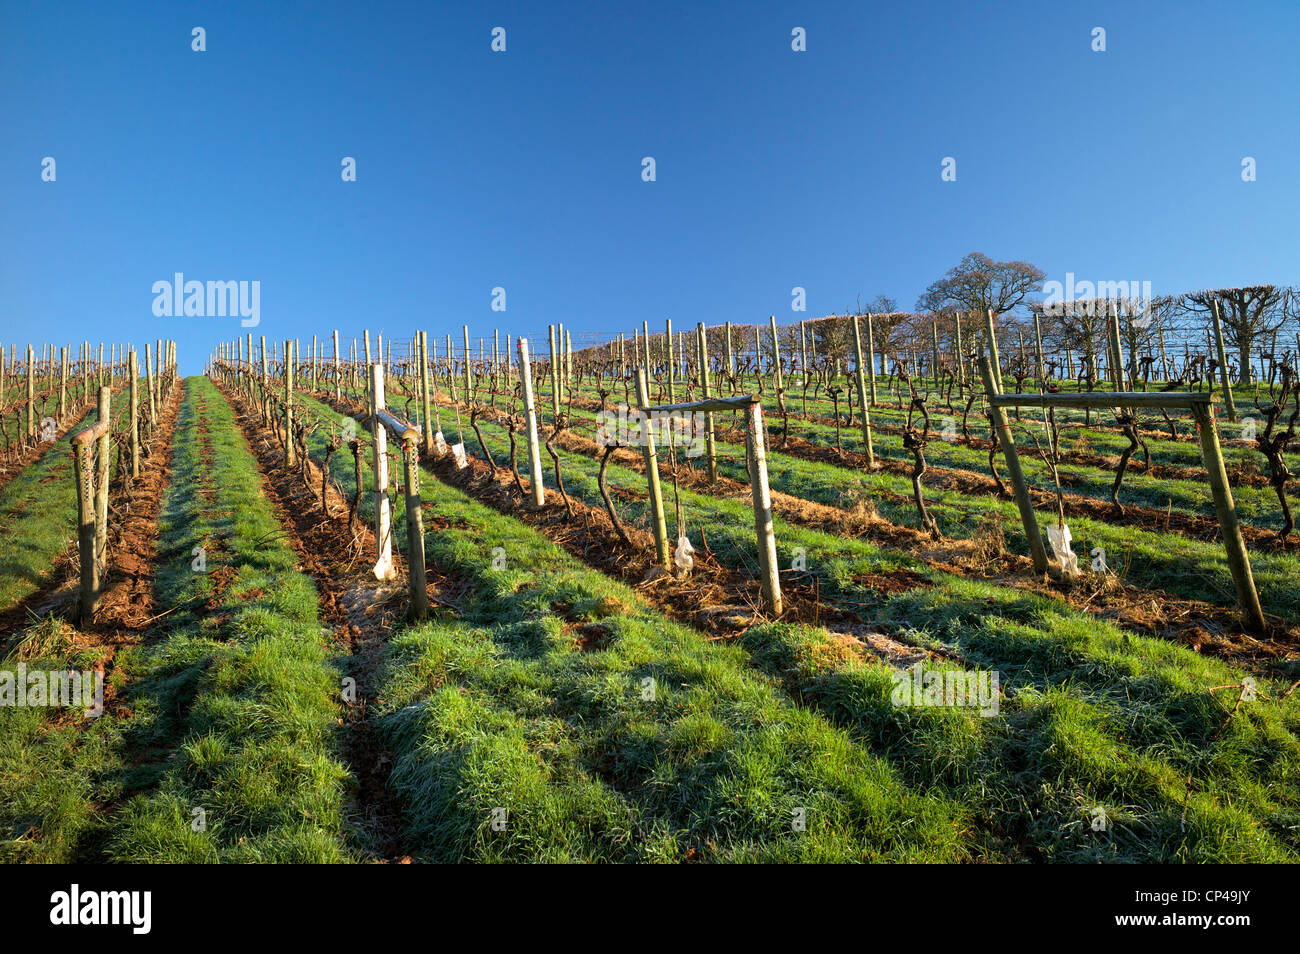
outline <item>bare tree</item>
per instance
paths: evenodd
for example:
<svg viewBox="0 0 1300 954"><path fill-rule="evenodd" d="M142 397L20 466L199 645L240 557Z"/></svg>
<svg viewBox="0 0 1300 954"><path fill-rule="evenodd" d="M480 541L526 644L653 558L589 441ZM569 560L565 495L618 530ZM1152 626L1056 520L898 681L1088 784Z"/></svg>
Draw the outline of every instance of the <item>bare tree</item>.
<svg viewBox="0 0 1300 954"><path fill-rule="evenodd" d="M997 315L1007 314L1023 303L1029 294L1040 290L1045 273L1034 265L1021 261L997 262L977 251L969 254L943 278L933 282L919 298L916 305L918 311L937 312L951 307L982 314L990 309Z"/></svg>
<svg viewBox="0 0 1300 954"><path fill-rule="evenodd" d="M1288 315L1288 290L1271 284L1190 293L1183 296L1183 307L1190 313L1198 316L1207 324L1212 323L1212 305L1218 302L1225 344L1236 351L1239 359L1237 384L1249 385L1251 381L1251 364L1254 348L1258 340L1267 340L1286 323Z"/></svg>

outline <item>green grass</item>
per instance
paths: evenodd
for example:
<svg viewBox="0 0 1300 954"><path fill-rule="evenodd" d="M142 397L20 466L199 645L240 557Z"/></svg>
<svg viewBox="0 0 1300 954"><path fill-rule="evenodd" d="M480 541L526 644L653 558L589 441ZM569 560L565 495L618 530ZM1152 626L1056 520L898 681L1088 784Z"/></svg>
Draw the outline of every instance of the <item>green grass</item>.
<svg viewBox="0 0 1300 954"><path fill-rule="evenodd" d="M425 541L429 562L468 585L455 613L396 633L388 645L378 724L397 756L391 784L406 806L408 847L425 860L675 861L702 860L946 861L985 855L984 838L953 800L902 786L897 771L791 700L752 668L738 647L712 643L690 628L666 621L628 588L586 567L534 531L432 478L420 487L431 521ZM505 830L493 829L493 809L505 809ZM350 466L336 473L346 492L352 491ZM579 645L585 632L600 645L587 652ZM795 809L803 809L807 830L794 828ZM312 445L313 457L323 458L323 437ZM502 550L507 567L492 568Z"/></svg>
<svg viewBox="0 0 1300 954"><path fill-rule="evenodd" d="M961 709L901 709L890 704L891 671L882 665L836 656L838 642L823 630L777 624L752 629L743 640L746 665L768 676L891 765L913 789L969 810L966 849L972 854L1055 860L1297 861L1300 708L1295 697L1279 705L1283 682L1259 679L1259 700L1248 704L1215 739L1226 712L1211 696L1212 687L1241 683L1243 674L1171 643L1132 635L1054 600L921 569L933 585L887 596L857 585L854 576L909 564L909 559L862 542L781 526L782 549L805 545L827 596L861 611L874 626L913 646L941 648L972 670L997 670L1013 694L993 720ZM583 605L564 585L564 570L545 571L533 549L516 563L513 548L535 533L431 480L425 487L430 513L452 523L426 537L431 559L473 579L473 595L461 618L492 626L472 639L443 625L396 640L397 650L413 642L395 680L398 725L418 719L413 739L401 738L399 749L423 738L429 763L446 768L445 747L457 746L454 789L438 774L423 795L452 810L472 791L477 804L463 822L476 850L494 858L503 840L490 828L490 812L511 790L476 774L481 760L512 767L532 749L564 753L565 763L586 771L564 778L587 785L591 765L623 764L627 736L604 732L609 748L587 750L581 738L557 738L554 666L598 666L612 651L577 654L547 626L550 602ZM694 527L705 527L713 550L727 562L752 563L752 522L744 502L691 496L686 504ZM584 728L633 717L635 680L616 681L609 714L583 706L576 721ZM493 546L505 548L510 566L528 574L529 587L514 592L509 574L490 571ZM565 465L570 492L586 499L594 490L582 463ZM660 621L659 630L681 630L653 652L677 652L674 642L699 638L688 630ZM1090 811L1105 809L1112 827L1100 835L1089 828ZM515 724L520 709L546 720L539 726ZM615 790L636 786L639 776L616 773ZM609 693L609 677L576 694ZM622 589L585 569L599 581L599 594ZM613 655L621 657L622 629L616 626ZM459 841L439 857L465 856ZM445 730L468 719L464 733ZM512 712L492 713L506 699ZM543 832L535 844L556 844ZM557 808L544 817L570 817Z"/></svg>
<svg viewBox="0 0 1300 954"><path fill-rule="evenodd" d="M38 590L48 578L54 558L75 542L77 529L77 492L70 441L65 437L52 443L40 456L0 489L0 610L9 608ZM91 408L76 430L98 423L98 410ZM125 401L114 400L113 419L118 422L127 411ZM116 457L114 452L110 461L110 476L115 473Z"/></svg>
<svg viewBox="0 0 1300 954"><path fill-rule="evenodd" d="M1110 569L1123 572L1126 582L1228 607L1236 605L1235 589L1222 544L1075 515L1068 517L1076 552L1085 558L1096 548L1104 549ZM883 517L900 526L918 525L909 478L882 472L867 472L787 455L768 446L769 483L775 491L846 510L867 502ZM945 536L966 540L983 532L991 524L1001 524L1011 552L1027 553L1018 510L1011 500L926 487L926 504ZM1300 590L1292 584L1300 570L1300 553L1252 551L1250 555L1257 587L1266 610L1293 622L1300 621ZM680 496L695 527L704 526L711 548L720 529L709 516L721 508L728 511L729 521L744 524L744 501L719 502L708 495L682 491ZM595 460L561 451L567 490L593 506L602 506L594 476L599 467ZM829 552L850 552L853 547L834 534L818 534L815 541L799 528L778 518L777 545ZM747 483L743 446L718 441L719 474ZM629 469L610 464L609 483L645 495L645 478ZM504 428L480 421L498 465L508 465L507 441ZM757 565L752 544L737 538L734 556L744 567ZM574 409L576 432L594 434L595 413ZM620 510L645 524L644 502L619 503ZM935 448L949 448L944 441L934 441L926 451L929 460ZM666 483L665 492L671 514L672 488ZM811 426L800 422L797 432L804 437ZM470 431L471 450L479 451ZM548 485L554 481L549 471L544 475ZM695 466L704 467L702 458L695 459ZM1044 511L1040 524L1051 517Z"/></svg>
<svg viewBox="0 0 1300 954"><path fill-rule="evenodd" d="M131 715L106 715L88 724L53 725L50 710L0 709L0 855L7 860L167 862L255 861L314 862L345 860L354 856L347 843L345 801L349 775L337 755L340 675L329 657L312 582L300 572L261 488L256 466L225 401L205 379L188 379L176 435L172 481L162 505L156 584L158 610L173 609L164 627L141 645L118 652L115 673ZM36 646L26 645L52 666L71 658L56 645L66 627L47 623ZM207 572L193 570L195 547L206 548Z"/></svg>

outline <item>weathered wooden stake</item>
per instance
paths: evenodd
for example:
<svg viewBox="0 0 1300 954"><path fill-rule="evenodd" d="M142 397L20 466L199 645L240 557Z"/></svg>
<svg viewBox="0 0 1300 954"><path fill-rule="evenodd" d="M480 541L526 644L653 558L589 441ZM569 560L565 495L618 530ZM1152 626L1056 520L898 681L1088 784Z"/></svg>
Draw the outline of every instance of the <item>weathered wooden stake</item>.
<svg viewBox="0 0 1300 954"><path fill-rule="evenodd" d="M1265 630L1265 622L1247 553L1245 542L1235 510L1235 505L1228 479L1213 415L1209 403L1192 403L1192 412L1197 424L1199 441L1224 539L1225 551L1244 618L1248 627L1258 633Z"/></svg>
<svg viewBox="0 0 1300 954"><path fill-rule="evenodd" d="M412 429L408 429L402 436L402 449L404 465L405 500L407 535L408 584L410 593L410 617L417 620L425 618L430 610L426 585L426 570L420 487L419 451L417 441L419 435Z"/></svg>
<svg viewBox="0 0 1300 954"><path fill-rule="evenodd" d="M1016 503L1021 516L1035 572L1041 574L1047 571L1047 557L1039 526L1036 519L1018 454L1005 410L997 405L990 404L990 411L999 443L1002 448L1013 487ZM1001 395L1001 388L994 376L993 363L988 354L980 357L980 369L986 392L989 396ZM990 332L992 327L990 310L989 326Z"/></svg>
<svg viewBox="0 0 1300 954"><path fill-rule="evenodd" d="M129 352L128 362L130 413L129 432L131 451L131 476L137 479L140 475L140 445L138 403L138 366L135 352L133 348Z"/></svg>
<svg viewBox="0 0 1300 954"><path fill-rule="evenodd" d="M638 368L637 393L642 417L641 430L641 439L645 461L651 512L651 523L655 538L657 562L666 569L671 567L671 556L669 548L651 416L649 411L650 403L646 368Z"/></svg>
<svg viewBox="0 0 1300 954"><path fill-rule="evenodd" d="M391 579L396 573L392 558L391 514L388 486L387 427L379 420L378 412L386 408L384 388L384 371L382 363L370 364L371 372L370 398L372 430L372 468L375 483L373 495L377 559L373 571L377 580Z"/></svg>
<svg viewBox="0 0 1300 954"><path fill-rule="evenodd" d="M1228 368L1219 306L1217 298L1211 299L1213 323L1213 329L1216 345L1225 406L1225 412L1230 422L1236 422L1237 416Z"/></svg>
<svg viewBox="0 0 1300 954"><path fill-rule="evenodd" d="M528 340L522 336L517 339L520 364L520 376L526 420L526 427L529 457L532 500L535 507L541 507L544 503L544 491L538 432L538 424L534 398L533 380L531 370Z"/></svg>
<svg viewBox="0 0 1300 954"><path fill-rule="evenodd" d="M748 405L746 411L746 440L751 481L752 501L760 562L761 584L764 608L769 615L780 616L783 612L783 601L780 585L771 501L766 461L764 432L761 403L755 401Z"/></svg>
<svg viewBox="0 0 1300 954"><path fill-rule="evenodd" d="M417 357L420 363L419 374L421 394L423 425L423 448L426 455L432 456L434 449L434 429L431 408L431 398L428 377L429 355L426 331L418 331Z"/></svg>
<svg viewBox="0 0 1300 954"><path fill-rule="evenodd" d="M703 399L708 400L710 393L706 325L701 321L697 326L697 345L699 358L701 386ZM706 448L709 478L710 483L717 483L717 465L716 460L714 418L712 411L705 411Z"/></svg>
<svg viewBox="0 0 1300 954"><path fill-rule="evenodd" d="M98 419L106 424L97 439L97 468L95 488L95 508L96 512L95 541L95 558L101 575L105 566L107 538L108 496L108 480L110 457L111 397L111 387L104 385L99 388L98 397Z"/></svg>
<svg viewBox="0 0 1300 954"><path fill-rule="evenodd" d="M864 359L858 317L855 313L851 318L851 322L856 362L856 380L860 407L862 418L863 438L869 467L875 464L869 406L864 375Z"/></svg>

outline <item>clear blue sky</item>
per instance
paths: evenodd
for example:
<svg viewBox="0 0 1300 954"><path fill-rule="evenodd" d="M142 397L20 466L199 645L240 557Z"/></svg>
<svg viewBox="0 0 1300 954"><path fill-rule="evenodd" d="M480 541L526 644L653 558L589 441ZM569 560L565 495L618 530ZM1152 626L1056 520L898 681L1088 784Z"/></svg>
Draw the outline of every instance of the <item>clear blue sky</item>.
<svg viewBox="0 0 1300 954"><path fill-rule="evenodd" d="M154 316L152 284L182 271L187 279L260 281L260 333L271 339L370 328L402 340L415 329L534 332L557 320L578 331L626 331L635 326L822 316L884 292L910 309L923 288L970 251L1034 262L1054 279L1151 280L1156 294L1217 285L1295 281L1300 241L1300 5L1291 0L1235 3L617 3L604 10L591 3L3 3L0 22L0 342L178 339L183 371L195 373L214 342L242 334L238 318ZM807 288L807 314L790 313L792 286ZM357 182L340 180L342 157L356 157ZM657 182L641 181L642 156L656 158ZM506 288L507 312L490 310L492 287ZM957 181L940 181L944 156L957 159ZM506 53L490 51L494 26L506 28ZM807 29L807 52L791 51L793 27ZM205 28L207 52L191 51L192 27ZM1257 182L1241 181L1244 156L1256 158ZM1090 49L1095 26L1106 28L1106 53ZM56 182L41 181L43 157L56 159Z"/></svg>

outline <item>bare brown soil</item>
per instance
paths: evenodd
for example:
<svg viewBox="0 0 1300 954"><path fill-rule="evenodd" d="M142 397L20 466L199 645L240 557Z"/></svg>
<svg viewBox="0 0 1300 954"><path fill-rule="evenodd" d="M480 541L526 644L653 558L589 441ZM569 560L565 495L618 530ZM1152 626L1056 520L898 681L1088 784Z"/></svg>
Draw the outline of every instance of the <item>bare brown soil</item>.
<svg viewBox="0 0 1300 954"><path fill-rule="evenodd" d="M348 527L349 505L332 482L325 481L325 500L321 501L322 474L313 460L308 462L309 483L305 483L297 468L290 472L284 465L283 447L262 424L258 411L235 390L218 382L218 386L236 409L238 424L258 463L264 490L303 568L316 582L322 621L332 628L337 647L349 655L347 675L356 680L356 701L347 704L344 757L359 785L353 797L353 817L374 847L373 861L409 863L411 859L402 846L403 827L400 806L387 785L394 755L380 743L370 721L369 707L377 691L384 644L393 628L408 612L408 599L404 568L394 581L378 581L371 572L376 548L373 531L361 522ZM453 585L430 568L428 593L431 605L447 604Z"/></svg>
<svg viewBox="0 0 1300 954"><path fill-rule="evenodd" d="M64 627L72 648L94 650L101 656L96 666L104 677L105 711L126 718L131 712L123 705L119 679L114 679L116 653L122 648L140 643L154 618L153 569L158 534L157 521L164 492L169 485L172 465L172 437L181 405L182 387L178 386L160 413L159 426L142 459L141 477L128 481L124 495L115 481L110 491L107 565L102 577L99 607L92 623ZM74 527L68 527L72 542L56 559L50 579L41 589L0 615L0 632L16 632L46 615L76 616L80 569ZM73 480L70 470L65 479Z"/></svg>
<svg viewBox="0 0 1300 954"><path fill-rule="evenodd" d="M937 570L1045 595L1131 630L1171 640L1249 668L1269 671L1300 657L1300 628L1269 616L1270 629L1262 641L1245 632L1236 610L1202 601L1189 601L1163 591L1129 585L1113 575L1063 578L1058 574L1036 578L1029 558L1009 554L999 541L990 549L988 531L975 539L933 541L928 534L887 521L866 505L847 511L773 490L773 511L794 523L842 535L861 536L908 553ZM678 473L679 484L720 497L749 497L749 485L723 477L710 486L704 469L681 467ZM913 571L896 571L892 578L854 581L883 594L934 584ZM559 447L589 457L598 457L604 451L592 440L567 430L553 441ZM961 471L939 471L940 482L965 476L969 492L991 494L995 489L992 479ZM611 460L642 474L645 470L643 455L628 449L618 449ZM1161 525L1148 527L1163 533L1166 512L1126 506L1135 524L1140 518ZM1117 522L1109 505L1100 505L1105 512L1093 514L1109 523ZM837 452L790 437L820 454ZM639 547L653 553L653 542L648 533ZM899 467L910 476L910 466L899 462ZM833 620L834 612L822 615L821 621ZM1209 521L1217 539L1218 521ZM595 513L609 524L603 510ZM1256 541L1267 532L1255 530ZM865 468L865 455L857 455Z"/></svg>

